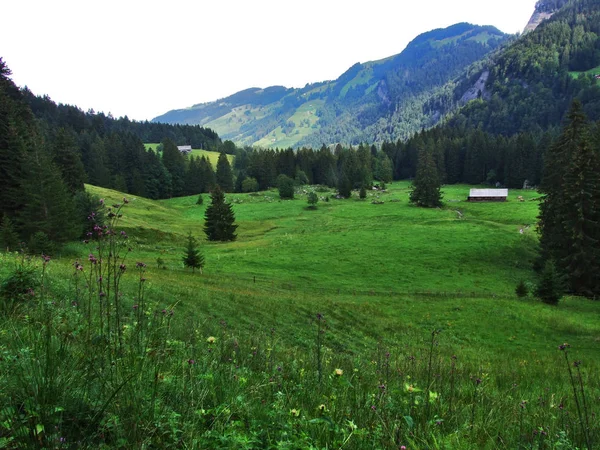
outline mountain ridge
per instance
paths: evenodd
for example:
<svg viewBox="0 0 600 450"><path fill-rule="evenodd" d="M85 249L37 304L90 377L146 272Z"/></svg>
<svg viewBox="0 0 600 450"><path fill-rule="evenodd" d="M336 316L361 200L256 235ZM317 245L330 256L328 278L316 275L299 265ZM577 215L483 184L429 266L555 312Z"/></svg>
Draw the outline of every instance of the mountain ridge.
<svg viewBox="0 0 600 450"><path fill-rule="evenodd" d="M264 88L249 88L213 102L200 103L187 108L170 111L153 119L153 122L196 124L212 128L224 139L230 139L238 144L268 147L296 147L300 145L319 146L323 143L355 143L366 129L404 106L405 102L429 90L440 87L458 75L470 65L508 40L509 36L494 27L459 23L449 27L431 30L415 37L402 52L383 59L354 64L335 80L312 83L298 89L275 86ZM414 126L403 133L403 137L410 132L416 131L425 124L415 122ZM439 120L441 114L433 118Z"/></svg>

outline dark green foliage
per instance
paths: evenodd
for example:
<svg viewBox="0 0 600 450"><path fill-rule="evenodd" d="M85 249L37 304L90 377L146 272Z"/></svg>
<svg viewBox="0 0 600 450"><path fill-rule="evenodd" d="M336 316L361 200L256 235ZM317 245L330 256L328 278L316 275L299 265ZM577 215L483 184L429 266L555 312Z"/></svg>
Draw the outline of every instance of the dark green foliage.
<svg viewBox="0 0 600 450"><path fill-rule="evenodd" d="M307 201L310 207L314 209L314 207L315 209L319 199L317 194L314 192L309 192L307 195Z"/></svg>
<svg viewBox="0 0 600 450"><path fill-rule="evenodd" d="M282 174L277 177L277 184L279 195L281 199L294 199L294 180L286 175Z"/></svg>
<svg viewBox="0 0 600 450"><path fill-rule="evenodd" d="M204 199L202 195L203 194L199 194L196 202L196 205L203 205L204 201Z"/></svg>
<svg viewBox="0 0 600 450"><path fill-rule="evenodd" d="M69 132L61 127L52 138L50 144L53 163L57 166L68 189L73 194L84 189L84 183L86 179L85 170L80 158L78 146L74 133Z"/></svg>
<svg viewBox="0 0 600 450"><path fill-rule="evenodd" d="M24 235L31 236L37 232L44 232L49 239L57 243L62 243L75 239L81 235L81 222L77 214L72 196L63 182L59 171L51 161L48 154L41 150L34 150L29 157L26 166L26 177L23 182L23 192L28 201L21 214L21 221L23 225Z"/></svg>
<svg viewBox="0 0 600 450"><path fill-rule="evenodd" d="M349 179L346 175L342 175L339 181L338 188L338 195L343 198L351 198L352 184Z"/></svg>
<svg viewBox="0 0 600 450"><path fill-rule="evenodd" d="M106 219L105 210L98 197L85 191L80 191L75 194L74 201L76 212L81 225L82 237L86 236L88 232L92 232L95 225L102 226L106 223Z"/></svg>
<svg viewBox="0 0 600 450"><path fill-rule="evenodd" d="M205 221L204 230L209 241L234 241L237 237L235 233L237 226L235 223L235 216L231 205L225 202L224 194L218 184L211 193L211 203L207 208L205 212Z"/></svg>
<svg viewBox="0 0 600 450"><path fill-rule="evenodd" d="M433 156L432 151L428 148L423 147L419 153L419 160L417 168L417 173L411 187L410 198L410 202L418 206L427 207L438 207L442 205L441 201L442 197L438 172Z"/></svg>
<svg viewBox="0 0 600 450"><path fill-rule="evenodd" d="M4 215L0 224L0 251L16 251L19 247L20 240L14 224L12 220L6 215Z"/></svg>
<svg viewBox="0 0 600 450"><path fill-rule="evenodd" d="M526 284L523 280L521 280L516 287L515 290L516 295L520 298L523 298L527 296L529 292L529 290Z"/></svg>
<svg viewBox="0 0 600 450"><path fill-rule="evenodd" d="M27 259L23 258L15 268L0 284L0 311L6 314L12 312L15 306L26 301L34 295L39 283L38 283L34 267L30 263Z"/></svg>
<svg viewBox="0 0 600 450"><path fill-rule="evenodd" d="M254 178L252 177L248 177L243 180L242 185L242 192L254 192L258 191L259 187L258 181Z"/></svg>
<svg viewBox="0 0 600 450"><path fill-rule="evenodd" d="M547 261L541 275L534 294L545 303L549 304L556 305L562 297L564 292L564 287L562 278L557 271L553 261Z"/></svg>
<svg viewBox="0 0 600 450"><path fill-rule="evenodd" d="M185 191L184 181L185 181L186 164L184 155L180 152L175 144L169 138L162 141L163 148L162 157L162 162L171 176L171 187L173 196L179 196L184 195Z"/></svg>
<svg viewBox="0 0 600 450"><path fill-rule="evenodd" d="M196 239L192 236L191 231L188 235L183 262L185 267L191 267L193 272L198 268L202 274L202 272L205 262L204 256L198 248L198 243Z"/></svg>
<svg viewBox="0 0 600 450"><path fill-rule="evenodd" d="M568 121L558 141L550 148L546 157L543 182L540 189L544 196L540 208L539 224L541 257L542 263L551 260L555 261L556 269L565 279L569 291L581 295L594 296L600 293L600 282L597 275L600 268L600 250L598 250L600 239L600 149L592 147L596 144L590 137L589 126L578 102L575 101L569 114Z"/></svg>
<svg viewBox="0 0 600 450"><path fill-rule="evenodd" d="M366 190L364 186L361 186L359 193L359 198L361 199L365 199L366 197Z"/></svg>
<svg viewBox="0 0 600 450"><path fill-rule="evenodd" d="M30 237L27 246L27 252L31 255L52 255L56 248L53 241L49 237L45 232L41 231L37 231Z"/></svg>
<svg viewBox="0 0 600 450"><path fill-rule="evenodd" d="M223 150L219 155L216 172L216 184L220 186L223 191L227 193L229 192L233 192L234 188L233 177L232 169L228 160L227 155Z"/></svg>

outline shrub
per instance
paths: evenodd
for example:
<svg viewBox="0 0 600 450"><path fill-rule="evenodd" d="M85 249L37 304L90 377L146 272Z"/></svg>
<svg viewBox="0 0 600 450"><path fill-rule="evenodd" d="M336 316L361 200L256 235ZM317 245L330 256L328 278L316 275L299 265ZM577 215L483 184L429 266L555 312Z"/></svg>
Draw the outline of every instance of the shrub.
<svg viewBox="0 0 600 450"><path fill-rule="evenodd" d="M315 208L317 203L318 203L318 197L316 193L314 192L309 192L307 195L307 199L308 203L311 208Z"/></svg>
<svg viewBox="0 0 600 450"><path fill-rule="evenodd" d="M562 279L556 270L553 260L546 263L535 291L535 295L545 303L549 304L556 305L563 296L564 290Z"/></svg>
<svg viewBox="0 0 600 450"><path fill-rule="evenodd" d="M197 205L203 205L204 201L202 194L199 194L196 204Z"/></svg>
<svg viewBox="0 0 600 450"><path fill-rule="evenodd" d="M28 259L22 258L18 265L0 285L1 310L5 312L11 312L15 305L23 302L34 293L37 283L33 267L29 263Z"/></svg>
<svg viewBox="0 0 600 450"><path fill-rule="evenodd" d="M29 254L36 255L47 254L51 254L55 251L55 246L46 233L39 231L34 234L30 237L28 244L28 250Z"/></svg>
<svg viewBox="0 0 600 450"><path fill-rule="evenodd" d="M366 190L364 186L362 186L359 193L359 198L361 199L365 199L366 197Z"/></svg>
<svg viewBox="0 0 600 450"><path fill-rule="evenodd" d="M522 298L527 296L529 292L529 288L528 287L522 279L516 287L515 292L518 297Z"/></svg>
<svg viewBox="0 0 600 450"><path fill-rule="evenodd" d="M282 174L277 177L277 184L279 192L280 199L294 199L294 181L286 175Z"/></svg>

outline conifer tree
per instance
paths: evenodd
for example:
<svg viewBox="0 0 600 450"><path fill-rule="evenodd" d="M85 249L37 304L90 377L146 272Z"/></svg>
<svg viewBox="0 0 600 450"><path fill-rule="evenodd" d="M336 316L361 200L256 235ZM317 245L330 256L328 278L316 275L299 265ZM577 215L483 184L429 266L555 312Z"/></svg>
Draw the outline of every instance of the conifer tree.
<svg viewBox="0 0 600 450"><path fill-rule="evenodd" d="M203 255L198 248L198 244L196 239L192 236L191 232L188 234L188 238L183 259L184 267L191 267L193 272L198 268L201 274L205 263L205 259Z"/></svg>
<svg viewBox="0 0 600 450"><path fill-rule="evenodd" d="M2 220L0 224L0 251L14 251L18 249L19 243L19 237L17 233L14 225L12 221L9 217L5 215Z"/></svg>
<svg viewBox="0 0 600 450"><path fill-rule="evenodd" d="M442 205L442 195L440 189L440 184L438 171L433 156L432 151L426 147L422 147L419 153L416 176L411 187L410 198L410 202L423 207L438 207Z"/></svg>
<svg viewBox="0 0 600 450"><path fill-rule="evenodd" d="M231 167L227 157L226 153L222 151L219 155L216 171L216 184L218 184L224 192L233 192L234 188L233 176Z"/></svg>
<svg viewBox="0 0 600 450"><path fill-rule="evenodd" d="M589 126L578 102L574 103L568 115L568 121L557 143L551 147L546 156L543 181L540 190L544 195L540 208L538 230L540 234L540 255L542 265L551 260L555 261L556 269L560 275L565 277L567 286L570 291L581 295L594 296L600 294L600 281L597 274L600 269L600 191L600 157L597 150L592 148L592 142L589 135Z"/></svg>
<svg viewBox="0 0 600 450"><path fill-rule="evenodd" d="M205 223L204 230L209 241L234 241L237 237L235 233L237 226L235 223L235 216L231 205L225 202L224 194L218 184L211 193L211 203L207 208L205 212Z"/></svg>

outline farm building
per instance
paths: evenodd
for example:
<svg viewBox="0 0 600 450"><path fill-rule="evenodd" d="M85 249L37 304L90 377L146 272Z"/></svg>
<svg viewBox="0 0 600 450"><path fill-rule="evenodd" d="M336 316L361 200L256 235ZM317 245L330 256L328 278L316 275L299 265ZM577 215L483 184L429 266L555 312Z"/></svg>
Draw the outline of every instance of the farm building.
<svg viewBox="0 0 600 450"><path fill-rule="evenodd" d="M470 202L491 202L489 201L503 202L507 200L508 193L508 189L471 189L469 196L467 200Z"/></svg>
<svg viewBox="0 0 600 450"><path fill-rule="evenodd" d="M190 153L192 150L192 149L191 145L185 145L183 146L179 146L177 147L180 152L186 154Z"/></svg>

